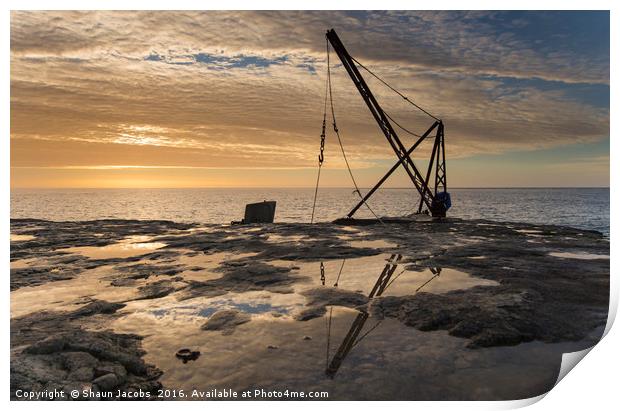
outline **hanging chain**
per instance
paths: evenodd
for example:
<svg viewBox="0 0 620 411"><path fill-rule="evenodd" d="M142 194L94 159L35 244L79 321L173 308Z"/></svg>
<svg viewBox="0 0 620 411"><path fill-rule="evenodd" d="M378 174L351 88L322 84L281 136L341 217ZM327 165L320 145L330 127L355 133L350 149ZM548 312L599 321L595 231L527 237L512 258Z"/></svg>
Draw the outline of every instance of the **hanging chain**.
<svg viewBox="0 0 620 411"><path fill-rule="evenodd" d="M324 161L324 154L326 131L327 105L328 95L329 77L325 84L325 91L324 108L323 117L322 130L320 138L320 150L318 158L318 170L316 183L313 204L311 219L311 224L313 223L314 219L316 203L321 172L322 165ZM329 68L329 43L326 38L326 45L327 63Z"/></svg>
<svg viewBox="0 0 620 411"><path fill-rule="evenodd" d="M324 117L322 127L322 132L320 138L320 150L318 158L319 162L319 169L322 165L324 160L324 152L325 140L326 132L325 134L326 128L326 120Z"/></svg>
<svg viewBox="0 0 620 411"><path fill-rule="evenodd" d="M325 285L325 270L323 262L321 260L320 267L320 277L322 285Z"/></svg>

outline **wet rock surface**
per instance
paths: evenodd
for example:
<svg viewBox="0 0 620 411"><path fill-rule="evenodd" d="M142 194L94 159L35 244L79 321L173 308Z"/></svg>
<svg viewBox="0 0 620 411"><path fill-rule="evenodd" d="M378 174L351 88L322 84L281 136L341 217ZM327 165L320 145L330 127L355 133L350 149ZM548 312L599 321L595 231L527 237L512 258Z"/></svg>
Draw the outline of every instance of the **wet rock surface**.
<svg viewBox="0 0 620 411"><path fill-rule="evenodd" d="M11 220L11 232L18 233L26 233L34 238L24 241L20 241L11 243L10 255L11 261L22 259L36 259L32 267L11 268L11 290L26 286L40 285L50 281L59 281L73 278L85 270L105 265L131 261L140 261L146 257L141 256L125 258L92 259L69 253L65 250L72 247L101 247L113 244L129 236L142 235L156 235L190 229L194 225L176 223L167 221L113 220L76 221L61 222L33 219ZM154 251L153 256L160 255Z"/></svg>
<svg viewBox="0 0 620 411"><path fill-rule="evenodd" d="M540 296L525 292L512 294L505 292L499 287L478 287L467 291L459 290L443 294L420 293L414 296L394 297L382 297L372 303L372 314L380 318L384 316L396 318L405 324L423 331L448 330L450 335L471 339L467 347L474 348L509 345L536 340L550 343L569 340L577 341L587 336L593 326L605 326L607 316L590 312L586 306L570 314L569 306L562 306L562 302L548 302L543 304Z"/></svg>
<svg viewBox="0 0 620 411"><path fill-rule="evenodd" d="M298 320L304 321L323 316L326 312L326 306L333 305L345 307L356 308L361 311L365 310L365 305L368 301L368 297L356 292L349 291L336 288L314 288L301 293L307 298L307 306L294 317Z"/></svg>
<svg viewBox="0 0 620 411"><path fill-rule="evenodd" d="M381 250L374 248L366 248L352 247L342 236L351 233L345 228L331 224L284 224L221 226L216 226L216 229L207 231L196 231L187 235L164 236L158 237L158 241L166 242L170 248L180 248L209 253L231 251L257 254L250 260L259 261L283 260L292 261L298 260L317 261L324 259L352 258L380 254ZM276 234L279 241L271 241Z"/></svg>
<svg viewBox="0 0 620 411"><path fill-rule="evenodd" d="M227 335L232 334L237 326L247 323L251 320L251 316L245 313L240 312L236 310L222 310L215 313L208 319L206 323L201 326L201 329L207 331L222 331L222 335Z"/></svg>
<svg viewBox="0 0 620 411"><path fill-rule="evenodd" d="M609 259L594 259L587 265L577 259L550 257L551 250L562 249L605 256L609 254L609 243L600 233L569 228L480 222L475 225L475 231L465 222L439 224L431 229L462 242L462 231L470 235L468 243L450 247L446 246L419 260L425 265L458 268L482 278L498 281L501 285L494 287L477 287L466 290L456 290L443 295L420 293L413 296L380 298L373 305L374 314L397 318L405 324L425 331L448 330L451 335L471 339L469 346L473 348L516 344L534 340L547 342L574 341L584 338L592 329L606 324L609 293ZM402 242L406 247L411 243Z"/></svg>
<svg viewBox="0 0 620 411"><path fill-rule="evenodd" d="M116 266L115 269L117 273L110 277L112 285L118 286L133 285L135 280L142 279L147 279L151 277L164 276L172 277L182 272L187 268L182 265L172 264L155 265L146 263L136 263L138 264L122 265ZM174 258L169 255L178 256L178 253L169 253L165 255L168 258ZM159 258L152 258L151 253L146 257L152 260L156 260Z"/></svg>
<svg viewBox="0 0 620 411"><path fill-rule="evenodd" d="M62 282L91 278L98 269L106 272L92 283L129 293L119 300L97 299L97 293L63 302L80 306L62 311L43 310L11 319L11 386L26 389L89 387L100 390L156 389L160 372L142 360L141 335L116 333L106 328L111 320L127 315L126 303L157 304L159 300L224 299L232 295L259 293L288 297L298 292L303 301L289 318L301 325L326 314L328 306L350 307L377 319L392 319L420 331L446 330L450 335L464 339L470 351L534 341L564 342L581 340L606 322L609 293L609 258L577 259L572 254L609 256L609 241L599 233L564 227L473 220L447 219L440 222L385 219L383 225L372 221L344 220L336 224L282 224L231 226L179 224L165 221L106 220L81 222L52 222L40 220L11 220L11 233L35 237L11 244L11 291L19 292ZM430 267L452 268L478 278L498 282L495 286L478 286L441 293L413 292L407 295L377 297L369 300L360 290L329 286L320 287L298 269L306 263L376 256L387 253L402 254L400 265L415 273ZM69 251L70 247L105 247L136 235L149 237L149 241L163 242L166 246L137 256L92 258ZM195 327L228 335L254 317L241 309L219 308ZM219 253L229 253L233 258L217 260L209 267L201 260ZM272 310L271 315L279 321L284 311ZM271 346L283 351L282 344L264 344ZM169 354L173 359L178 346Z"/></svg>
<svg viewBox="0 0 620 411"><path fill-rule="evenodd" d="M91 390L95 392L110 392L119 390L123 392L142 391L154 393L161 386L157 380L161 374L158 369L145 363L142 358L144 351L140 348L142 337L134 334L120 334L105 330L101 331L89 331L85 327L94 316L109 315L114 313L125 305L96 300L72 312L58 312L44 311L11 320L11 397L16 400L15 394L18 389L35 392L46 390L61 390L68 394L71 390Z"/></svg>
<svg viewBox="0 0 620 411"><path fill-rule="evenodd" d="M22 258L29 258L35 255L37 256L56 255L58 249L73 247L96 246L102 246L109 245L130 235L148 235L167 234L173 231L189 229L195 225L159 220L117 220L113 219L103 220L58 222L45 220L31 219L11 219L11 232L28 233L36 238L26 241L14 242L11 246L11 259Z"/></svg>
<svg viewBox="0 0 620 411"><path fill-rule="evenodd" d="M125 304L121 303L117 303L104 301L100 300L92 300L91 302L76 310L65 315L70 319L74 319L91 316L97 314L112 314L117 312L121 308L125 307Z"/></svg>
<svg viewBox="0 0 620 411"><path fill-rule="evenodd" d="M191 361L193 361L197 360L200 356L201 355L200 351L192 351L192 350L188 348L184 348L179 350L178 350L175 356L185 364Z"/></svg>
<svg viewBox="0 0 620 411"><path fill-rule="evenodd" d="M202 282L200 281L190 281L188 287L177 297L180 299L188 299L200 296L216 296L225 294L229 292L236 292L259 291L266 290L277 293L293 293L291 285L300 280L290 276L291 268L285 267L280 267L256 261L252 262L235 260L237 261L223 262L216 271L224 273L222 277L217 279Z"/></svg>
<svg viewBox="0 0 620 411"><path fill-rule="evenodd" d="M14 268L10 269L11 279L10 289L14 290L24 286L34 286L47 283L46 282L67 280L75 277L75 276L84 270L78 267L62 268L45 266L47 267L36 267Z"/></svg>
<svg viewBox="0 0 620 411"><path fill-rule="evenodd" d="M139 295L136 299L154 299L163 297L168 295L175 291L175 288L170 280L159 280L159 281L142 286L138 288Z"/></svg>

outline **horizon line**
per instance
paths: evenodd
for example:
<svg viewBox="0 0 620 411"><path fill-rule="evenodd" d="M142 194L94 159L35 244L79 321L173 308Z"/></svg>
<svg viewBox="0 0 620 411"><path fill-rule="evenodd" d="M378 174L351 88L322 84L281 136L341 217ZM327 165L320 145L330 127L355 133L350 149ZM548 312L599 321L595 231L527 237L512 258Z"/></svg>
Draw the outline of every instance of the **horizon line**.
<svg viewBox="0 0 620 411"><path fill-rule="evenodd" d="M102 190L111 190L118 189L123 190L146 189L176 189L180 190L187 189L313 189L316 187L310 186L207 186L185 187L38 187L34 186L32 187L10 187L10 190ZM450 188L455 190L470 189L599 189L610 188L610 186L494 186L486 187L465 186L461 187L456 187ZM377 190L414 190L414 187L382 187ZM331 186L319 188L322 189L346 189L355 190L351 187ZM373 187L359 187L362 189L370 189Z"/></svg>

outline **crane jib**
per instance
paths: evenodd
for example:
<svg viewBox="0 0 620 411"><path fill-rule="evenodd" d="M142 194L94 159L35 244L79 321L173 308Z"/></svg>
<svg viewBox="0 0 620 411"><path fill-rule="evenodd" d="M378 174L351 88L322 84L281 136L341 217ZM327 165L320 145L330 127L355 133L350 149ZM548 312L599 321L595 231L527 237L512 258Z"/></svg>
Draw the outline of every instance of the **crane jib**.
<svg viewBox="0 0 620 411"><path fill-rule="evenodd" d="M350 56L334 29L330 29L326 32L326 37L361 95L371 113L393 150L398 160L394 166L385 175L348 214L350 218L399 166L403 168L420 195L419 214L425 204L429 213L436 217L445 217L447 209L452 205L447 189L445 158L444 123L414 103L401 93L396 90ZM357 67L356 62L362 67L384 84L397 93L408 102L435 120L431 126L418 140L411 148L407 149L404 145L396 132L392 123L409 132L392 119L380 106ZM433 131L435 132L433 148L426 175L422 175L414 163L411 154ZM432 190L429 185L431 174L435 170L434 186Z"/></svg>

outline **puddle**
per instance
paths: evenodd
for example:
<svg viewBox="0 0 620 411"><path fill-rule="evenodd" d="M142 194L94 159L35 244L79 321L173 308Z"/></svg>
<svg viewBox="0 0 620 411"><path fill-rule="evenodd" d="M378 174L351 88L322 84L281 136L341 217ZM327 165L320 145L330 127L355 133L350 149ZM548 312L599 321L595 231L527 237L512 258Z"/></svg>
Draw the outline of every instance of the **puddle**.
<svg viewBox="0 0 620 411"><path fill-rule="evenodd" d="M356 227L352 226L344 225L339 226L339 228L340 230L345 231L352 233L359 233L360 231L360 229Z"/></svg>
<svg viewBox="0 0 620 411"><path fill-rule="evenodd" d="M378 239L380 240L349 240L347 237L343 239L347 240L349 245L353 247L360 248L378 248L382 249L386 248L390 249L391 248L397 248L398 244L384 240Z"/></svg>
<svg viewBox="0 0 620 411"><path fill-rule="evenodd" d="M166 246L166 243L156 242L147 242L152 238L148 236L130 236L120 242L100 247L91 246L64 248L59 251L74 253L93 259L123 258L136 256L148 253Z"/></svg>
<svg viewBox="0 0 620 411"><path fill-rule="evenodd" d="M518 229L514 231L525 234L540 234L544 233L540 230L530 229Z"/></svg>
<svg viewBox="0 0 620 411"><path fill-rule="evenodd" d="M75 278L68 280L49 282L39 286L31 287L24 287L11 291L11 317L16 317L43 310L75 310L81 305L89 302L87 298L93 298L105 300L109 302L117 302L136 297L136 287L112 287L105 278L113 272L111 268L107 266L85 271Z"/></svg>
<svg viewBox="0 0 620 411"><path fill-rule="evenodd" d="M20 288L11 292L11 318L42 310L74 310L80 306L75 303L84 304L85 299L92 298L104 300L110 302L126 302L139 296L137 288L161 280L170 280L172 285L186 285L171 280L180 276L185 281L205 281L220 278L223 273L214 271L221 262L252 256L256 253L217 253L209 255L197 252L190 252L181 255L149 262L147 267L152 267L153 272L148 279L138 279L125 285L117 286L110 285L113 279L122 278L123 269L139 263L120 264L115 267L108 265L86 270L72 279L50 282L36 286ZM151 307L158 309L168 309L174 314L175 305L188 306L188 302L177 303L173 293L170 300L164 299L143 300L128 303L128 309L132 306L147 310ZM23 268L35 266L49 266L49 270L55 270L58 264L44 259L29 259L12 261L11 268ZM173 275L156 275L157 267L171 264L186 266L180 273ZM255 298L255 294L238 303L251 304L250 297Z"/></svg>
<svg viewBox="0 0 620 411"><path fill-rule="evenodd" d="M321 274L320 263L305 263L299 264L298 275L310 277L312 287L324 285L357 292L369 295L376 283L378 278L390 261L391 253L382 255L343 260L327 261L323 262L323 278ZM404 269L411 263L403 264L399 259L392 272L383 295L399 296L412 295L420 291L435 293L443 293L454 290L470 288L476 286L497 286L498 282L479 278L455 269L438 267L418 267L417 271ZM296 291L302 291L311 287L307 284L300 284L296 286ZM395 259L399 254L393 254Z"/></svg>
<svg viewBox="0 0 620 411"><path fill-rule="evenodd" d="M204 320L194 321L188 318L133 315L117 319L113 324L116 332L137 332L147 336L142 344L147 352L144 360L156 365L164 372L160 382L167 387L189 391L196 389L231 389L239 392L255 388L269 390L285 388L300 391L328 391L330 398L342 400L392 399L411 400L454 398L467 400L484 399L515 399L537 395L551 388L556 379L562 353L577 350L578 344L558 344L526 343L518 346L473 350L465 348L467 340L452 337L443 332L421 332L392 319L378 320L350 309L334 307L327 316L304 322L264 315L253 316L251 321L236 327L235 332L229 335L199 329ZM194 361L183 363L176 358L176 352L183 347L202 353ZM369 391L368 387L382 387Z"/></svg>
<svg viewBox="0 0 620 411"><path fill-rule="evenodd" d="M395 296L412 295L418 292L425 292L439 294L455 290L470 288L476 286L496 286L500 284L495 281L474 277L464 272L449 268L430 268L420 272L410 271L406 271L401 275L394 278L394 283L382 294L386 296L391 295Z"/></svg>
<svg viewBox="0 0 620 411"><path fill-rule="evenodd" d="M285 235L273 234L269 234L267 240L268 243L290 243L288 242L298 243L302 241L310 241L307 236L303 235Z"/></svg>
<svg viewBox="0 0 620 411"><path fill-rule="evenodd" d="M18 234L10 234L10 241L13 242L19 242L32 240L36 239L36 236L32 235Z"/></svg>
<svg viewBox="0 0 620 411"><path fill-rule="evenodd" d="M404 270L403 258L396 253L345 260L323 261L323 277L320 262L313 263L294 262L296 269L290 273L297 279L293 286L295 292L286 294L263 291L231 292L217 297L197 297L179 302L173 294L159 299L128 302L122 312L127 315L114 320L111 325L115 332L139 333L146 336L142 345L146 352L145 360L165 372L161 380L164 386L188 390L204 387L232 389L238 391L250 389L260 381L260 387L265 389L316 390L329 392L330 396L340 399L406 399L437 398L438 375L448 376L455 371L455 361L461 365L459 376L449 383L450 387L471 398L488 393L495 375L501 375L504 371L498 370L485 381L470 378L469 367L479 359L481 351L465 349L468 340L451 337L444 332L423 333L392 319L377 320L367 314L345 307L329 306L324 316L305 321L295 321L295 313L307 307L308 301L300 292L322 286L357 291L373 296L406 295L422 291L439 293L480 285L497 285L494 281L483 280L450 268L422 268L418 271ZM235 310L249 315L250 320L234 327L233 333L200 329L214 313L222 310ZM540 362L525 355L519 355L519 365L530 378L525 378L519 383L526 383L525 391L530 391L537 383L545 385L553 373L544 372L537 380L535 367L541 368ZM194 361L180 362L175 354L183 348L202 353ZM426 392L411 390L411 378L431 379ZM185 262L197 263L197 258L211 258L215 261L222 261L222 255L204 256L187 256ZM370 394L366 384L381 384L381 391ZM505 357L493 353L493 362L505 364ZM274 265L290 267L294 263L278 260ZM515 393L514 389L498 385L495 389ZM471 390L472 384L482 391Z"/></svg>
<svg viewBox="0 0 620 411"><path fill-rule="evenodd" d="M462 240L463 241L466 243L475 243L483 241L488 241L489 239L488 237L472 235Z"/></svg>
<svg viewBox="0 0 620 411"><path fill-rule="evenodd" d="M186 269L177 274L187 281L206 281L221 278L222 273L214 271L222 262L238 259L252 257L257 253L239 253L221 252L210 254L188 250L175 250L183 253L183 254L162 259L154 263L154 265L164 264L185 265Z"/></svg>
<svg viewBox="0 0 620 411"><path fill-rule="evenodd" d="M233 309L250 315L254 317L264 315L271 317L290 316L295 311L304 306L305 301L301 296L294 294L281 294L264 291L252 291L243 293L230 293L223 296L209 298L199 297L187 300L179 301L173 296L152 300L140 300L128 302L125 311L131 313L133 317L138 318L142 321L164 321L173 320L179 324L202 324L217 311Z"/></svg>
<svg viewBox="0 0 620 411"><path fill-rule="evenodd" d="M221 263L243 270L257 253L220 252L211 254L185 249L167 249L153 260L108 265L86 270L72 279L46 283L35 287L23 287L11 292L11 318L43 310L74 310L90 298L126 303L117 316L106 317L98 326L121 333L135 333L143 336L144 360L162 370L161 383L169 389L231 389L239 392L255 388L302 391L328 391L331 400L434 400L441 398L469 400L516 399L541 394L554 385L562 353L579 350L584 343L545 344L534 342L511 347L466 349L469 339L451 337L444 331L422 332L391 318L379 319L354 309L333 305L327 305L325 315L298 322L296 314L308 307L309 300L302 292L317 288L336 288L375 297L413 295L419 292L439 294L477 286L496 286L500 284L453 268L415 265L397 252L342 260L308 261L259 261L265 271L256 271L264 282L251 283L245 276L233 276L218 284L223 295L191 293L191 298L179 300L179 289L194 281L206 282L222 278ZM93 259L120 258L146 254L167 245L148 236L131 236L117 243L102 247L78 247L63 249ZM201 328L212 315L223 310L234 310L246 315L229 333ZM136 300L139 287L164 279L170 280L176 291L159 298ZM132 272L127 268L134 264L145 264L148 278L138 278L129 286L111 286L111 280ZM396 244L385 240L347 239L351 246L365 248L397 248ZM12 268L49 264L43 259L26 259L11 262ZM272 235L268 242L292 242L306 240L305 236ZM167 266L179 268L173 275L151 274L149 269ZM295 268L279 277L269 275L270 266ZM182 348L201 354L181 362L177 355ZM550 253L554 257L581 258L588 254ZM472 254L471 260L484 260L485 256ZM484 237L475 237L472 241L490 241ZM283 281L283 287L274 287L274 281ZM590 254L596 258L610 257Z"/></svg>
<svg viewBox="0 0 620 411"><path fill-rule="evenodd" d="M574 253L568 252L550 252L549 255L555 257L561 258L576 259L585 260L606 259L610 259L609 255L596 254L581 252Z"/></svg>
<svg viewBox="0 0 620 411"><path fill-rule="evenodd" d="M14 260L10 262L10 268L12 269L16 269L32 267L38 265L41 261L41 259L35 258L32 258L28 259L22 259Z"/></svg>

